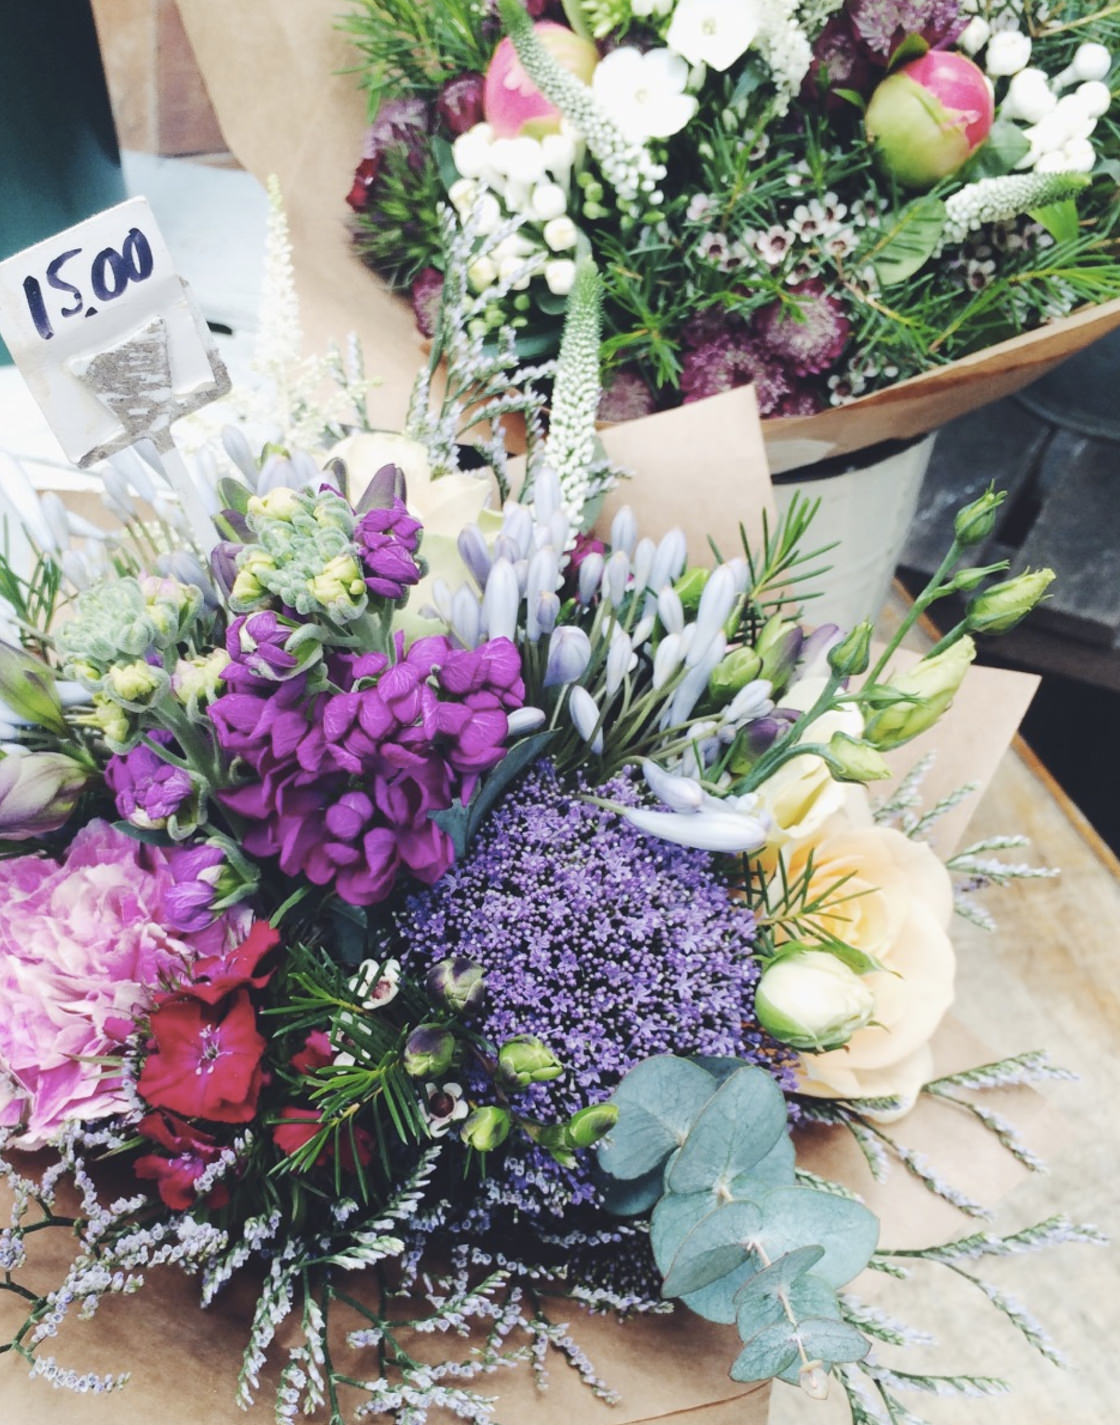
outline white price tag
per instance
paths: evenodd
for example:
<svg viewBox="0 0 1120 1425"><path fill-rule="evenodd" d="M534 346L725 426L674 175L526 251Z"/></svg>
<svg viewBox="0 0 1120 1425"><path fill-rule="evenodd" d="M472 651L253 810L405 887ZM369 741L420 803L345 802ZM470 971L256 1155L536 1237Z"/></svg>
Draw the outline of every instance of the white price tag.
<svg viewBox="0 0 1120 1425"><path fill-rule="evenodd" d="M171 448L170 423L226 393L230 382L202 316L176 269L145 198L133 198L0 262L0 333L68 457L82 467L148 436L161 451Z"/></svg>

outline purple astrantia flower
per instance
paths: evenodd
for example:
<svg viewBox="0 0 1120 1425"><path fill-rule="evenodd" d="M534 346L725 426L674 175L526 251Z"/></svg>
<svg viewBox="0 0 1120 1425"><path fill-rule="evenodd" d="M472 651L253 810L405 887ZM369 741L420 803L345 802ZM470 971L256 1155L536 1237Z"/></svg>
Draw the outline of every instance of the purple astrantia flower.
<svg viewBox="0 0 1120 1425"><path fill-rule="evenodd" d="M652 414L656 408L656 399L649 386L636 369L631 367L624 367L615 373L603 390L600 399L598 417L602 422L621 422Z"/></svg>
<svg viewBox="0 0 1120 1425"><path fill-rule="evenodd" d="M959 0L852 0L849 10L854 30L874 59L885 65L903 39L911 35L921 36L931 47L949 45L963 32L969 17L963 13Z"/></svg>
<svg viewBox="0 0 1120 1425"><path fill-rule="evenodd" d="M518 1107L552 1121L606 1097L634 1064L657 1053L731 1055L762 1064L790 1088L790 1055L754 1026L753 994L759 971L751 953L755 922L749 910L731 899L711 855L645 837L617 815L584 800L586 784L564 785L543 762L510 794L481 830L467 858L430 890L411 896L397 920L410 968L418 973L449 955L467 957L485 970L487 999L479 1028L497 1045L516 1034L536 1034L566 1066L564 1078L532 1087L516 1100ZM545 1226L598 1196L585 1164L566 1170L522 1139L513 1139L504 1158L489 1168L482 1199L493 1226L507 1208ZM600 795L634 806L641 798L629 774L609 782Z"/></svg>
<svg viewBox="0 0 1120 1425"><path fill-rule="evenodd" d="M765 359L786 366L799 377L824 372L840 357L849 339L851 328L841 300L826 293L823 285L818 279L811 279L789 290L797 311L784 301L773 302L756 314L753 324L759 347Z"/></svg>
<svg viewBox="0 0 1120 1425"><path fill-rule="evenodd" d="M386 898L403 871L430 885L451 865L453 845L429 814L469 797L479 776L504 757L509 711L523 704L524 690L516 648L504 639L493 640L474 650L455 650L442 635L417 640L406 651L399 635L393 664L383 654L335 655L327 665L334 692L309 693L305 676L278 684L241 687L215 701L209 711L221 750L241 758L254 775L246 784L220 794L223 801L249 822L243 843L250 855L276 857L285 875L305 874L314 884L331 885L351 904L368 905Z"/></svg>
<svg viewBox="0 0 1120 1425"><path fill-rule="evenodd" d="M414 557L419 547L421 522L410 515L403 500L395 498L390 506L371 509L362 516L355 529L354 536L366 574L365 583L372 593L388 599L399 600L404 596L406 588L419 582L422 573Z"/></svg>
<svg viewBox="0 0 1120 1425"><path fill-rule="evenodd" d="M417 327L423 337L431 338L435 335L444 282L443 274L433 267L427 266L422 269L412 283L410 296Z"/></svg>
<svg viewBox="0 0 1120 1425"><path fill-rule="evenodd" d="M160 829L193 798L197 790L190 773L164 759L150 747L141 745L124 755L111 756L105 771L105 781L114 795L117 811L122 818L136 826L147 829ZM155 731L150 734L151 741L170 748L173 740L169 732Z"/></svg>
<svg viewBox="0 0 1120 1425"><path fill-rule="evenodd" d="M754 384L761 414L765 416L776 412L791 390L791 381L758 341L753 340L741 327L737 329L729 325L721 334L703 342L683 354L680 382L684 402L688 403L716 395L748 383Z"/></svg>

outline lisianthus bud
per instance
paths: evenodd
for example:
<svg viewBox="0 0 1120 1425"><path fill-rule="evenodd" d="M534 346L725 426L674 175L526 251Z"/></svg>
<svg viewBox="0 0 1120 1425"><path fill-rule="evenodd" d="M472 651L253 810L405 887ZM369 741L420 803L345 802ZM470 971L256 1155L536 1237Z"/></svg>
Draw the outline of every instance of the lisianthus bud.
<svg viewBox="0 0 1120 1425"><path fill-rule="evenodd" d="M413 1078L437 1078L448 1070L454 1058L456 1043L452 1032L437 1024L422 1024L412 1031L407 1040L402 1055L402 1064L407 1074Z"/></svg>
<svg viewBox="0 0 1120 1425"><path fill-rule="evenodd" d="M874 995L858 975L833 954L809 948L799 948L773 963L763 974L756 987L755 1006L758 1022L776 1039L798 1049L821 1052L842 1047L857 1030L868 1024L874 1011Z"/></svg>
<svg viewBox="0 0 1120 1425"><path fill-rule="evenodd" d="M822 755L833 777L838 781L860 783L889 778L892 772L881 754L870 744L839 731L834 733Z"/></svg>
<svg viewBox="0 0 1120 1425"><path fill-rule="evenodd" d="M428 972L426 979L426 988L433 999L444 1007L457 1012L470 1012L480 1007L485 995L485 974L482 966L461 955L435 963Z"/></svg>
<svg viewBox="0 0 1120 1425"><path fill-rule="evenodd" d="M13 644L0 641L0 703L5 704L18 718L60 734L65 733L66 727L52 671L47 664Z"/></svg>
<svg viewBox="0 0 1120 1425"><path fill-rule="evenodd" d="M511 1126L511 1117L508 1110L494 1105L487 1105L474 1109L464 1123L460 1132L461 1139L468 1147L483 1153L492 1151L501 1145L508 1136Z"/></svg>
<svg viewBox="0 0 1120 1425"><path fill-rule="evenodd" d="M876 712L868 719L864 731L865 740L881 750L888 750L904 743L933 725L949 707L976 653L975 643L965 635L940 653L924 659L909 671L893 678L887 686L892 690L910 697L914 701L901 701Z"/></svg>
<svg viewBox="0 0 1120 1425"><path fill-rule="evenodd" d="M498 45L486 73L483 100L485 117L497 138L513 138L525 132L536 137L560 131L561 114L530 80L521 63L512 40L507 35ZM589 83L599 58L595 46L566 27L549 21L542 21L533 26L537 38L559 64L585 83Z"/></svg>
<svg viewBox="0 0 1120 1425"><path fill-rule="evenodd" d="M966 608L965 620L968 628L973 632L989 634L1002 634L1013 628L1037 606L1056 575L1050 568L1031 571L990 587L975 597Z"/></svg>
<svg viewBox="0 0 1120 1425"><path fill-rule="evenodd" d="M0 758L0 839L21 840L42 835L60 828L69 818L88 779L88 773L71 757L56 752L30 752L17 748Z"/></svg>
<svg viewBox="0 0 1120 1425"><path fill-rule="evenodd" d="M758 678L762 665L762 660L754 649L741 646L725 656L713 671L709 679L708 690L717 703L723 704L731 700L743 688Z"/></svg>
<svg viewBox="0 0 1120 1425"><path fill-rule="evenodd" d="M676 593L686 614L694 614L699 606L701 596L710 576L711 571L695 566L686 570L673 586Z"/></svg>
<svg viewBox="0 0 1120 1425"><path fill-rule="evenodd" d="M548 1082L561 1076L564 1072L563 1067L544 1043L534 1036L513 1037L499 1048L498 1063L499 1073L503 1080L514 1087L523 1088L533 1083Z"/></svg>
<svg viewBox="0 0 1120 1425"><path fill-rule="evenodd" d="M865 121L867 136L874 144L883 167L904 186L923 190L959 169L988 136L994 117L994 101L987 79L977 65L963 55L950 51L932 50L889 75L878 85L868 105Z"/></svg>
<svg viewBox="0 0 1120 1425"><path fill-rule="evenodd" d="M573 1115L567 1125L567 1137L571 1144L578 1148L589 1148L601 1140L616 1124L619 1114L617 1106L611 1103L602 1103L585 1107Z"/></svg>
<svg viewBox="0 0 1120 1425"><path fill-rule="evenodd" d="M999 510L1006 497L1006 491L996 491L990 486L982 495L958 511L954 520L954 535L959 544L966 547L980 543L989 537L994 529Z"/></svg>
<svg viewBox="0 0 1120 1425"><path fill-rule="evenodd" d="M869 620L855 626L847 636L830 648L826 656L829 666L836 675L843 677L862 674L868 668L873 627Z"/></svg>

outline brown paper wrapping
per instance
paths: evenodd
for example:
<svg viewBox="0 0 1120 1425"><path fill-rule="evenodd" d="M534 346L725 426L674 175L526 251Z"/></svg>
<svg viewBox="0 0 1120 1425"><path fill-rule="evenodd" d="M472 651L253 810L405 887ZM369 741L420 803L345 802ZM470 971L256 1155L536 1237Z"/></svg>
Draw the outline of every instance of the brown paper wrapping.
<svg viewBox="0 0 1120 1425"><path fill-rule="evenodd" d="M375 405L378 423L391 428L402 423L420 343L408 305L392 296L357 260L348 235L345 199L359 157L366 118L365 97L358 84L356 51L335 27L342 6L338 0L193 0L179 0L179 7L227 141L239 161L262 180L276 173L288 207L310 351L355 331L364 343L368 368L385 383ZM810 416L765 420L763 428L770 468L776 474L840 454L927 432L984 404L1015 392L1120 324L1120 299L1083 311L838 408ZM729 459L719 421L701 401L687 418L694 461L703 468ZM652 480L656 465L649 463L643 477Z"/></svg>

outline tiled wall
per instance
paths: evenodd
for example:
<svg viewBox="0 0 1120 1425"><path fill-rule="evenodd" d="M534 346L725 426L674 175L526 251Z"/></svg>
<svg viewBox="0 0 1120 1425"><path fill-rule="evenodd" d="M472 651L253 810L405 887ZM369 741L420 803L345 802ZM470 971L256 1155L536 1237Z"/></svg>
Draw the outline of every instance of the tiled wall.
<svg viewBox="0 0 1120 1425"><path fill-rule="evenodd" d="M175 0L92 0L119 138L123 148L168 155L218 154L226 148L180 19Z"/></svg>

